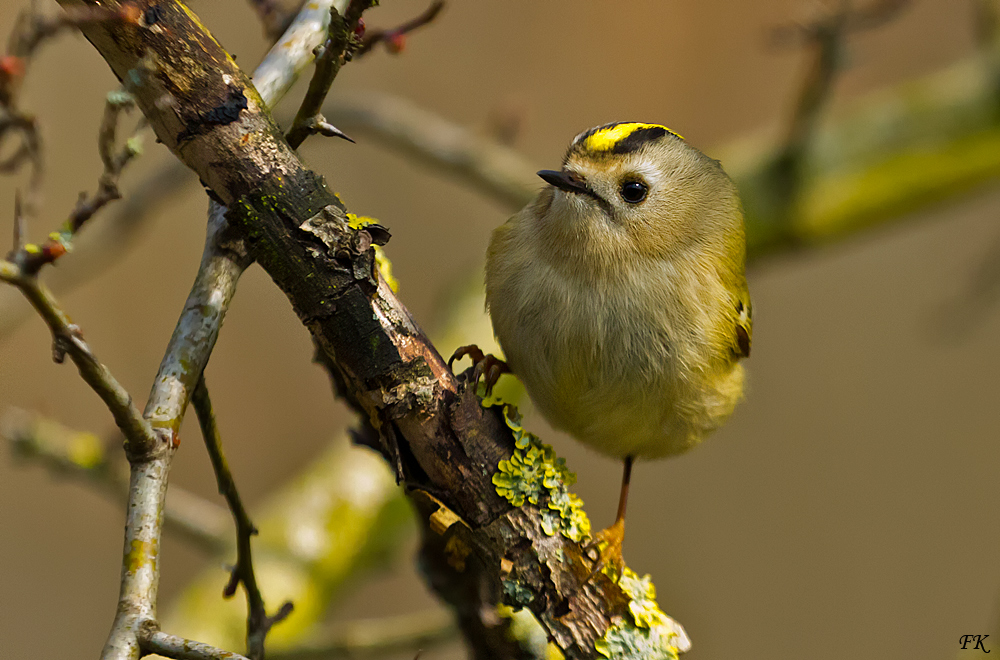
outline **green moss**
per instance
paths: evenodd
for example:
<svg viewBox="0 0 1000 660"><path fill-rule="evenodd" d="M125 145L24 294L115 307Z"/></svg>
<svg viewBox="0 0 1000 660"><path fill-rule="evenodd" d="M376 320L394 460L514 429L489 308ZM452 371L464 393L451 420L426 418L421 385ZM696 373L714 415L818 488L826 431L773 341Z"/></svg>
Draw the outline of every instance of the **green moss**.
<svg viewBox="0 0 1000 660"><path fill-rule="evenodd" d="M498 494L506 498L512 505L520 507L527 501L532 504L544 506L541 516L543 531L550 536L561 534L567 538L579 542L590 535L590 523L583 509L583 501L567 489L576 482L576 476L566 467L564 459L557 457L552 447L541 442L538 437L521 427L521 418L515 406L501 401L493 397L486 397L481 404L485 407L498 406L502 407L504 419L511 430L515 441L515 449L510 459L501 461L492 479Z"/></svg>

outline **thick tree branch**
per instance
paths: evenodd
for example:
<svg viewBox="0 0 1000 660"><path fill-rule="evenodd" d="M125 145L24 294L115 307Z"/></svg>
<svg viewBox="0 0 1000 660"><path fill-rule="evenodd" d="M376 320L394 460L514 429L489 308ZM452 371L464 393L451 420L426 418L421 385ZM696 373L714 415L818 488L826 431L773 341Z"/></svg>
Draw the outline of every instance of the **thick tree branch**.
<svg viewBox="0 0 1000 660"><path fill-rule="evenodd" d="M155 71L135 96L161 141L198 173L217 198L230 207L229 220L246 237L251 252L288 295L299 315L337 368L336 376L391 446L400 451L408 485L413 493L440 493L444 507L470 531L461 541L473 548L491 576L519 587L505 593L512 606L528 605L569 658L598 658L597 643L613 625L633 618L628 606L633 599L604 575L587 582L590 566L577 542L560 535L548 536L538 506L514 507L498 494L491 477L514 450L510 428L496 409L483 409L474 393L455 378L374 268L370 231L350 225L341 204L314 174L305 169L271 120L260 97L221 47L175 1L156 4L158 31L144 25L94 26L84 32L120 76L135 66L140 52L154 63ZM672 632L664 635L663 658L676 653Z"/></svg>

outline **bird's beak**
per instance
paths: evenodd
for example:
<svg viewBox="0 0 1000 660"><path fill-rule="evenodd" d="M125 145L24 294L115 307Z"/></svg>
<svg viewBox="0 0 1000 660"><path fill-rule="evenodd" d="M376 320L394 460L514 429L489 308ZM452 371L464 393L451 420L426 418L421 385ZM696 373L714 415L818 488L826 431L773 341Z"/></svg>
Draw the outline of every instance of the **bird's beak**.
<svg viewBox="0 0 1000 660"><path fill-rule="evenodd" d="M551 185L559 189L569 193L594 195L583 177L576 173L565 170L560 171L546 170L537 171L538 176Z"/></svg>

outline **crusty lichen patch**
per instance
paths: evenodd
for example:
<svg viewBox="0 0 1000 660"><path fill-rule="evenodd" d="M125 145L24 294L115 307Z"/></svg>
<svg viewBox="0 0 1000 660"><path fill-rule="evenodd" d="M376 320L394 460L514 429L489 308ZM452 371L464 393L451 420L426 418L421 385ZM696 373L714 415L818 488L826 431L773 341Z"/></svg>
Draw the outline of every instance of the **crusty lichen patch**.
<svg viewBox="0 0 1000 660"><path fill-rule="evenodd" d="M568 487L575 483L576 477L565 465L565 460L557 456L551 446L542 443L538 437L523 428L520 416L515 406L487 396L483 401L483 407L498 406L502 407L504 419L511 430L515 440L515 450L510 459L500 461L497 472L493 475L492 480L498 494L506 498L512 505L520 507L525 501L544 507L541 514L543 531L550 536L561 534L567 538L577 542L589 537L591 528L580 498L569 492Z"/></svg>
<svg viewBox="0 0 1000 660"><path fill-rule="evenodd" d="M632 620L621 619L613 623L602 638L596 642L595 647L600 654L612 660L677 660L678 656L690 648L690 641L681 627L661 610L655 600L655 589L649 575L641 578L630 569L625 568L618 584L625 594L629 596L629 610Z"/></svg>
<svg viewBox="0 0 1000 660"><path fill-rule="evenodd" d="M567 490L577 479L550 446L542 443L538 437L524 429L516 407L489 395L481 400L484 407L500 407L504 418L514 437L515 448L511 458L500 462L492 480L498 494L506 498L512 505L520 507L527 502L541 507L542 527L548 536L561 535L577 543L589 537L591 528L581 500ZM675 660L690 648L690 641L682 627L661 610L655 600L655 589L648 575L641 578L626 566L620 576L609 574L629 599L627 615L615 617L605 635L595 643L596 651L612 660ZM514 580L504 579L503 583L505 602L518 607L526 607L535 596L532 592Z"/></svg>

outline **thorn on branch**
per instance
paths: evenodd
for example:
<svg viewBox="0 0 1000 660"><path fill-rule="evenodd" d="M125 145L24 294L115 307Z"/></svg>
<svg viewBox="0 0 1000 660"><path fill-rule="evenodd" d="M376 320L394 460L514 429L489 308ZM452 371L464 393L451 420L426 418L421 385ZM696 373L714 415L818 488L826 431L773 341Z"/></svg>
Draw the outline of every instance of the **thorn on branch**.
<svg viewBox="0 0 1000 660"><path fill-rule="evenodd" d="M328 137L337 137L352 143L356 141L339 129L328 122L322 115L318 115L311 123L309 129L309 134L319 134Z"/></svg>
<svg viewBox="0 0 1000 660"><path fill-rule="evenodd" d="M363 35L361 46L357 49L355 56L360 57L368 53L379 43L384 43L387 50L393 54L398 54L404 50L408 34L434 21L442 10L445 4L444 0L436 0L420 15L392 29L373 29Z"/></svg>
<svg viewBox="0 0 1000 660"><path fill-rule="evenodd" d="M323 103L342 65L350 61L353 55L361 45L361 39L358 32L361 25L362 13L375 4L374 0L352 0L342 17L332 5L330 9L331 18L326 39L316 50L316 67L305 96L286 139L293 149L297 149L308 136L320 131L316 128L325 121L320 112Z"/></svg>

